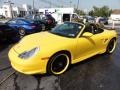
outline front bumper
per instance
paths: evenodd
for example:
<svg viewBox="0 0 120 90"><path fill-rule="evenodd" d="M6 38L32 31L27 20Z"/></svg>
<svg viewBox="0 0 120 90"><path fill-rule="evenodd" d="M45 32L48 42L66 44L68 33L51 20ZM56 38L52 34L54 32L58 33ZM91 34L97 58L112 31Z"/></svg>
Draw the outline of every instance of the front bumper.
<svg viewBox="0 0 120 90"><path fill-rule="evenodd" d="M40 57L36 56L28 60L23 60L18 57L18 52L17 54L13 48L9 51L9 55L8 55L12 66L14 69L21 73L28 74L41 74L46 73L46 69L48 60L40 60Z"/></svg>

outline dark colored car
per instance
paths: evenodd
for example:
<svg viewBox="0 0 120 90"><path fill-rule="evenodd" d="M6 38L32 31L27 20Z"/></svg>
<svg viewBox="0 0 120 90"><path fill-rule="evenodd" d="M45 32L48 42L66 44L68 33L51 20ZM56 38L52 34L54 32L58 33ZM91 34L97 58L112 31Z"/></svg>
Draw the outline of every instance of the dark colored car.
<svg viewBox="0 0 120 90"><path fill-rule="evenodd" d="M15 29L12 28L5 24L0 24L0 40L6 39L10 40L17 37L18 35L15 30Z"/></svg>
<svg viewBox="0 0 120 90"><path fill-rule="evenodd" d="M102 17L99 19L99 23L101 23L107 25L108 25L108 19L104 17Z"/></svg>
<svg viewBox="0 0 120 90"><path fill-rule="evenodd" d="M95 18L91 16L86 16L82 18L87 20L86 21L86 22L93 23L95 23Z"/></svg>
<svg viewBox="0 0 120 90"><path fill-rule="evenodd" d="M29 15L24 18L28 19L32 20L30 19L34 20L38 20L42 25L43 29L49 30L55 26L56 24L55 19L49 14L45 15L43 14L39 15L41 14L37 14L33 15Z"/></svg>
<svg viewBox="0 0 120 90"><path fill-rule="evenodd" d="M27 34L35 33L36 32L40 32L42 29L42 25L38 22L40 21L33 20L29 20L22 18L17 18L9 20L6 24L15 29L18 34L22 36L26 35Z"/></svg>

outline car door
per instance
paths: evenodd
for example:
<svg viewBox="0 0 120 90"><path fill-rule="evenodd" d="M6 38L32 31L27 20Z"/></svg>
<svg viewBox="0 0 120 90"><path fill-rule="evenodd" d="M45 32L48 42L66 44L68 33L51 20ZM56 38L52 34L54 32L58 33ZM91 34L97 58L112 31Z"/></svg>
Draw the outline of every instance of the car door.
<svg viewBox="0 0 120 90"><path fill-rule="evenodd" d="M93 55L94 53L95 47L96 49L95 42L91 39L93 38L85 37L80 37L79 39L78 37L77 43L76 56L76 62L78 62L87 58Z"/></svg>
<svg viewBox="0 0 120 90"><path fill-rule="evenodd" d="M96 46L95 52L99 52L97 53L104 52L102 51L106 49L106 45L109 39L107 38L107 34L103 31L105 30L99 27L94 24L93 25L94 34L91 38L93 39Z"/></svg>
<svg viewBox="0 0 120 90"><path fill-rule="evenodd" d="M27 25L28 24L24 21L20 19L19 18L16 22L18 30L20 28L25 28Z"/></svg>
<svg viewBox="0 0 120 90"><path fill-rule="evenodd" d="M88 58L95 55L101 50L103 49L103 43L102 42L104 41L102 41L104 38L104 34L102 32L98 32L96 28L98 27L93 27L93 25L89 25L87 26L86 26L85 30L84 30L82 35L78 38L77 42L76 55L76 61L74 62L79 62L80 61ZM82 36L87 32L91 33L91 36Z"/></svg>
<svg viewBox="0 0 120 90"><path fill-rule="evenodd" d="M74 61L75 59L74 63L75 61L75 63L85 59L93 55L95 48L95 44L91 37L94 35L91 33L92 36L86 37L87 36L83 36L83 34L89 31L90 30L87 30L91 28L88 26L86 26L84 30L82 35L80 35L77 39L76 48L76 53Z"/></svg>

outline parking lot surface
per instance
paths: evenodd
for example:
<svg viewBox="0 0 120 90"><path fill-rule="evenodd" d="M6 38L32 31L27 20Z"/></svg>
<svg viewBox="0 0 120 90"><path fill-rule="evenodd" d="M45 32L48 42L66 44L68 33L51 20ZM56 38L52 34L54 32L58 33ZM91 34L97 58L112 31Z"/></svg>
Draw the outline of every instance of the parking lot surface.
<svg viewBox="0 0 120 90"><path fill-rule="evenodd" d="M40 75L25 75L15 71L15 70L11 68L10 63L8 59L8 52L11 47L12 47L13 43L10 43L6 42L0 43L0 90L120 90L120 84L119 86L120 80L120 37L119 35L118 37L118 41L116 49L114 53L110 55L105 54L99 55L97 55L84 61L74 65L70 65L72 66L63 74L59 76L47 75L48 74ZM117 25L117 31L120 36L120 30L120 29Z"/></svg>

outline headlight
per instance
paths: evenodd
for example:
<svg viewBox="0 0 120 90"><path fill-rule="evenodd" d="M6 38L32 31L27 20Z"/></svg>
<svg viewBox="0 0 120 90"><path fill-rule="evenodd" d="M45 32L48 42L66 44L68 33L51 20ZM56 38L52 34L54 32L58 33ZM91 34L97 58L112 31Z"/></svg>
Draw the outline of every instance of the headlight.
<svg viewBox="0 0 120 90"><path fill-rule="evenodd" d="M19 55L18 57L22 59L27 59L35 55L39 50L39 48L37 47L33 48L32 50L26 51L20 54Z"/></svg>

